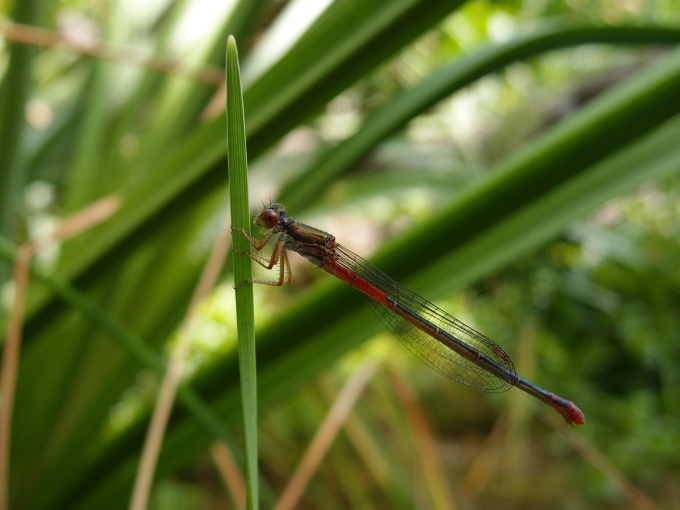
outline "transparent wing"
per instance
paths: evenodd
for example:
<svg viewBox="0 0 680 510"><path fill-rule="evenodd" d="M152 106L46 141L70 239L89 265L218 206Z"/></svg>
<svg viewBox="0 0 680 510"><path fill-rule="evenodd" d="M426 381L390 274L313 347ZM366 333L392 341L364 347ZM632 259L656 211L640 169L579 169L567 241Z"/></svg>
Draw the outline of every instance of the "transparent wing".
<svg viewBox="0 0 680 510"><path fill-rule="evenodd" d="M339 245L336 250L338 264L356 273L400 304L412 312L428 321L452 337L485 355L510 373L515 374L514 365L510 357L499 345L412 291L400 285L369 262ZM400 315L373 300L369 300L372 310L387 329L415 355L435 370L449 378L468 386L488 392L503 392L510 388L511 384L483 367L465 358L449 347L416 327Z"/></svg>

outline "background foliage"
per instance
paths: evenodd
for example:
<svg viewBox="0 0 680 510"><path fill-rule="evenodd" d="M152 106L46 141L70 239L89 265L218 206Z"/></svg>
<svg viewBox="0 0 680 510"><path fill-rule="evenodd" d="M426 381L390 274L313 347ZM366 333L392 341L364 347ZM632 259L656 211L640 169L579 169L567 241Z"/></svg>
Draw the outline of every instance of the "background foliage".
<svg viewBox="0 0 680 510"><path fill-rule="evenodd" d="M111 218L80 235L40 252L34 262L19 368L10 470L10 500L15 508L118 508L127 502L162 365L213 239L226 224L228 178L222 81L226 37L235 33L242 64L253 212L271 198L285 203L291 216L333 233L339 241L508 348L522 374L583 408L587 425L571 432L522 393L488 396L457 385L422 367L380 329L361 296L295 259L293 285L282 289L257 289L262 507L272 508L343 381L369 358L380 366L304 495L300 508L680 507L677 453L680 449L679 290L680 53L672 47L680 40L678 2L455 2L440 0L245 1L64 2L24 0L4 4L3 20L57 30L65 37L56 46L4 22L0 58L0 250L7 309L11 304L9 279L17 245L53 230L61 220L98 199L115 194L123 204ZM206 453L216 436L231 445L239 459L240 414L231 277L206 304L186 383L164 441L153 504L159 508L225 507L232 503Z"/></svg>

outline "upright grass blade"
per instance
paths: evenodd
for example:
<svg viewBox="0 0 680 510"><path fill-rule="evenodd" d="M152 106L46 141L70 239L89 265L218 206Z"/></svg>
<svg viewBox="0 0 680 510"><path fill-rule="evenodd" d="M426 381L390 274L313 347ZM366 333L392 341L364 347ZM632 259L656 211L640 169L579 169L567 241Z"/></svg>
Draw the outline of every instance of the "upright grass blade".
<svg viewBox="0 0 680 510"><path fill-rule="evenodd" d="M237 255L234 259L234 271L240 376L244 425L247 487L247 509L258 509L257 434L257 375L256 371L253 285L242 283L253 278L250 258ZM227 119L228 153L232 226L250 232L247 173L247 159L244 112L237 49L235 39L230 36L227 45ZM250 251L250 246L244 236L236 231L233 241L235 251Z"/></svg>
<svg viewBox="0 0 680 510"><path fill-rule="evenodd" d="M22 132L18 127L24 125L25 106L32 89L30 79L33 69L32 65L35 49L25 45L13 43L8 45L9 57L6 72L0 76L0 144L2 155L0 159L0 233L12 239L17 223L19 203L26 177L26 167L19 164ZM39 24L45 1L41 0L28 0L14 3L12 16L16 22L31 24ZM0 260L0 277L9 277L8 266Z"/></svg>

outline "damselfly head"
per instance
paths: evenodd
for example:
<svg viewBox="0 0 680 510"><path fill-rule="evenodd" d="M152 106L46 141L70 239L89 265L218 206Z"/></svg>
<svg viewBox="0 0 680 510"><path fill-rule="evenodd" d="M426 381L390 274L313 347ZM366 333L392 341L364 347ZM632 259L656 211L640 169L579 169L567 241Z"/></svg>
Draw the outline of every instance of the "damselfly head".
<svg viewBox="0 0 680 510"><path fill-rule="evenodd" d="M265 227L263 228L269 229L274 228L286 215L285 207L281 204L275 203L264 209L259 215L254 225Z"/></svg>

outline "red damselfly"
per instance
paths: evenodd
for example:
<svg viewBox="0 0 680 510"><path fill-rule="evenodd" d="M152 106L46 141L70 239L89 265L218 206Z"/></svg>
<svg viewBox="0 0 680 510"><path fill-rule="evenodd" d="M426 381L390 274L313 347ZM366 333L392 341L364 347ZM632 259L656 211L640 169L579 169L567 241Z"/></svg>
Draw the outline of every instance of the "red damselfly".
<svg viewBox="0 0 680 510"><path fill-rule="evenodd" d="M243 252L268 270L280 263L280 275L277 281L251 280L252 283L280 286L291 282L291 274L287 251L298 253L325 271L355 288L370 298L370 304L376 316L411 352L438 372L465 385L488 392L502 392L514 386L550 405L571 425L584 425L585 419L583 412L571 402L540 387L517 374L510 356L497 344L409 289L403 287L372 264L336 242L335 236L287 217L285 207L277 202L264 209L254 224L272 230L262 241L248 235L243 229L239 229L258 252L265 247L275 234L281 234L275 242L271 256L267 258L255 253Z"/></svg>

